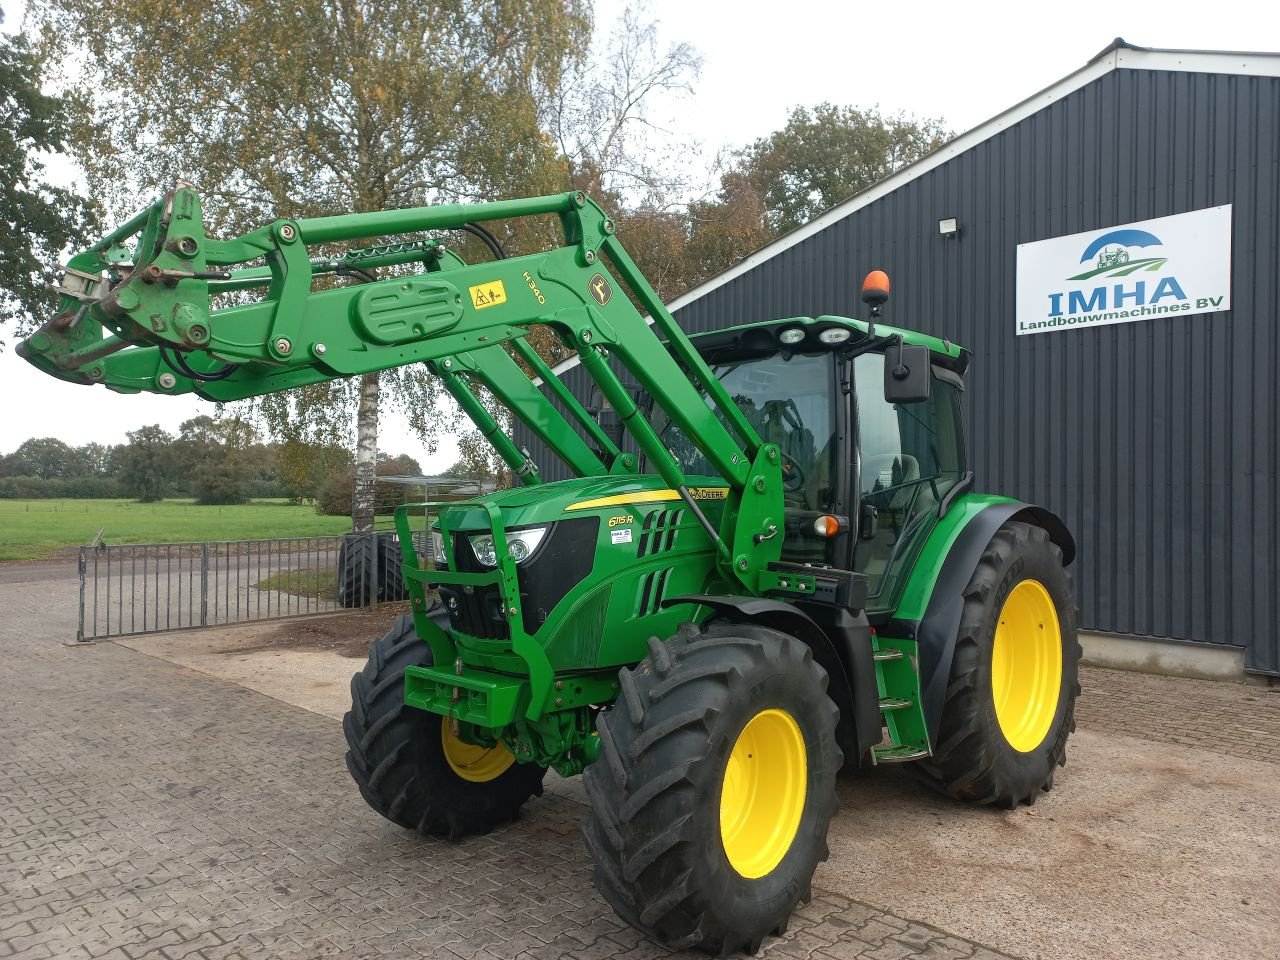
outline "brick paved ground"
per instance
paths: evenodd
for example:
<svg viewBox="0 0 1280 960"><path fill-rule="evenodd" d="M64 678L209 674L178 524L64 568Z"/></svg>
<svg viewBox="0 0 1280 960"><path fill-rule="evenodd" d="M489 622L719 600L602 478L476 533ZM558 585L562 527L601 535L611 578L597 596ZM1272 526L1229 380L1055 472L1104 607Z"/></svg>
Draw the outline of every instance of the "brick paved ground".
<svg viewBox="0 0 1280 960"><path fill-rule="evenodd" d="M1152 741L1171 743L1269 763L1280 763L1280 682L1257 681L1246 686L1218 681L1169 678L1142 673L1083 667L1080 674L1084 694L1078 702L1076 716L1081 727Z"/></svg>
<svg viewBox="0 0 1280 960"><path fill-rule="evenodd" d="M378 820L360 801L342 766L342 736L334 721L109 643L86 649L61 648L55 639L74 635L73 583L0 581L0 958L164 958L433 956L449 960L602 960L613 957L641 960L669 955L617 921L591 888L589 862L579 837L582 807L563 791L534 802L520 825L460 844L426 841ZM990 960L1000 953L818 889L815 900L796 915L790 936L768 942L765 955L780 958L967 958Z"/></svg>

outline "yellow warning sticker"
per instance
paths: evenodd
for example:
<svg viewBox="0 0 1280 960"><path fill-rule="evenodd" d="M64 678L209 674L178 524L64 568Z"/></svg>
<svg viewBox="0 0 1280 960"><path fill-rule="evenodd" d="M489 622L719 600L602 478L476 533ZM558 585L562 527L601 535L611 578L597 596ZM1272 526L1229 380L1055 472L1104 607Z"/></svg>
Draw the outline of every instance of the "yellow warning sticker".
<svg viewBox="0 0 1280 960"><path fill-rule="evenodd" d="M469 287L469 292L474 308L478 310L505 303L507 299L504 285L501 280L495 280Z"/></svg>

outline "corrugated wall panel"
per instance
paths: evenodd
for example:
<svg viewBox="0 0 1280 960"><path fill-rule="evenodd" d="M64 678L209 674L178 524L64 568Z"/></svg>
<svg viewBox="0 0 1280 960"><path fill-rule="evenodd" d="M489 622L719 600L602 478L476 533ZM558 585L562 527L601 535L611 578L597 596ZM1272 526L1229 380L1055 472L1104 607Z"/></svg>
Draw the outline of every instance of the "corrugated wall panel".
<svg viewBox="0 0 1280 960"><path fill-rule="evenodd" d="M1077 537L1081 557L1074 567L1084 629L1244 646L1249 669L1280 674L1280 387L1280 212L1280 79L1118 69L686 306L677 317L689 331L795 315L859 314L858 286L867 269L885 268L896 283L888 320L961 342L974 351L967 396L969 448L980 486L1043 504L1061 513ZM1018 338L1014 334L1015 252L1020 243L1223 204L1233 203L1233 311L1221 314L1170 318ZM959 239L938 237L937 220L954 215L961 224ZM580 391L586 380L575 370L569 382Z"/></svg>

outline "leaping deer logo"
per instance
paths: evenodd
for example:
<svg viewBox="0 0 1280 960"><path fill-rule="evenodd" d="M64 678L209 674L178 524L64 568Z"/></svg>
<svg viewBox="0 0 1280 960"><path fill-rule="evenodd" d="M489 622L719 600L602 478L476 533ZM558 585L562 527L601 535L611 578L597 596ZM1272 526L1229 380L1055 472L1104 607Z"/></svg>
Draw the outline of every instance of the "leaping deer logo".
<svg viewBox="0 0 1280 960"><path fill-rule="evenodd" d="M604 306L609 302L612 296L612 289L609 283L601 274L597 273L589 280L589 289L592 296L599 305Z"/></svg>

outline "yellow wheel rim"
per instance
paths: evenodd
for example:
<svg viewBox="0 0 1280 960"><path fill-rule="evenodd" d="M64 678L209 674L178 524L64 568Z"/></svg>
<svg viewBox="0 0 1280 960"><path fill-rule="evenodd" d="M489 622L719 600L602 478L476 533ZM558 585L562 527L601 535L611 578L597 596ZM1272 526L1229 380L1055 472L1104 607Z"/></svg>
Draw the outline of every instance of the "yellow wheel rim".
<svg viewBox="0 0 1280 960"><path fill-rule="evenodd" d="M1002 732L1011 746L1019 752L1029 752L1041 744L1049 732L1058 707L1062 680L1062 643L1059 621L1053 601L1045 587L1037 580L1022 580L1009 594L1001 611L995 632L992 657L992 685L996 716Z"/></svg>
<svg viewBox="0 0 1280 960"><path fill-rule="evenodd" d="M459 777L472 782L487 782L495 779L515 763L515 758L505 744L499 743L491 748L467 743L453 734L451 721L442 718L441 727L441 737L444 755L450 767Z"/></svg>
<svg viewBox="0 0 1280 960"><path fill-rule="evenodd" d="M756 714L740 733L728 760L721 793L720 824L722 845L732 867L744 878L753 879L765 876L779 864L791 846L799 827L804 808L807 789L807 762L805 744L799 726L790 714L778 709L769 709Z"/></svg>

